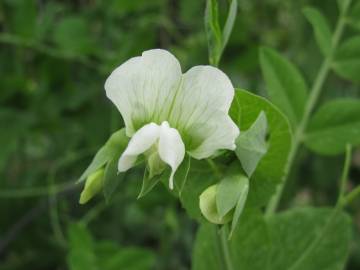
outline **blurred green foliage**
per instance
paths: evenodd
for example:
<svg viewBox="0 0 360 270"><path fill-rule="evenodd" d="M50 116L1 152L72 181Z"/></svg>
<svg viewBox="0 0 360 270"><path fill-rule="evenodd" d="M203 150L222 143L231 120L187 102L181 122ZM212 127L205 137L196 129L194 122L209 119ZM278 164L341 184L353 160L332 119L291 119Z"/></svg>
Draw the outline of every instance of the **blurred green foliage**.
<svg viewBox="0 0 360 270"><path fill-rule="evenodd" d="M158 47L167 48L175 54L186 69L196 64L207 64L207 44L203 25L205 1L183 0L111 0L107 1L95 0L55 1L35 0L0 0L0 195L0 270L25 269L93 269L118 269L138 253L143 258L132 269L189 269L191 261L190 255L196 229L195 222L188 218L178 202L160 184L144 198L135 200L141 187L142 171L136 171L120 186L111 203L107 206L101 196L84 207L78 204L80 186L74 184L96 151L107 139L110 133L122 127L122 118L105 97L103 86L105 79L114 67L147 49ZM307 79L312 80L322 57L314 39L310 38L312 31L302 14L301 7L310 4L319 8L333 26L337 11L336 1L306 0L255 0L239 0L239 11L233 31L219 66L232 78L233 85L264 94L264 85L259 66L258 49L261 44L273 47L282 52L301 68ZM281 205L327 205L335 203L343 157L322 157L311 154L302 148ZM331 75L325 86L322 102L335 97L360 97L359 86ZM356 201L351 208L356 227L348 269L360 269L359 229L360 225L360 202ZM355 151L350 176L350 186L360 183L360 153ZM359 29L359 21L354 14L350 21L353 27L344 35L351 35ZM219 1L219 16L224 20L227 13L227 1ZM357 14L360 9L359 3L352 13Z"/></svg>

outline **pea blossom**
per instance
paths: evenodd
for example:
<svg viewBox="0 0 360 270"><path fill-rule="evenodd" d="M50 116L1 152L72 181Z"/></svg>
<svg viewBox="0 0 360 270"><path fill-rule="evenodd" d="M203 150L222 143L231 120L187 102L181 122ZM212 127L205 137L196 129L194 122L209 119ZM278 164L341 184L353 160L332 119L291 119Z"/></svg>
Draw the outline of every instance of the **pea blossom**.
<svg viewBox="0 0 360 270"><path fill-rule="evenodd" d="M160 49L154 49L143 52L141 56L135 57L130 59L115 69L107 79L105 85L106 95L114 104L122 115L126 129L126 135L131 138L125 150L120 157L118 163L118 172L125 172L134 166L139 155L144 154L148 163L151 175L160 174L165 168L167 164L171 169L169 184L170 189L173 189L173 181L174 175L187 153L195 159L204 159L213 155L219 150L224 149L235 150L235 138L239 135L239 130L228 114L234 95L234 89L230 80L221 70L211 66L195 66L183 74L178 60L168 51Z"/></svg>

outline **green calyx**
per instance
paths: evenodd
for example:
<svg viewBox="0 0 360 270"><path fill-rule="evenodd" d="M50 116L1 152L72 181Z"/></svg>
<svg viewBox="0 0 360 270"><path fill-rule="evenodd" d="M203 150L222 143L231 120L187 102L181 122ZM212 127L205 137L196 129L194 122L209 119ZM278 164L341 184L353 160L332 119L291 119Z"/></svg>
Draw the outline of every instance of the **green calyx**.
<svg viewBox="0 0 360 270"><path fill-rule="evenodd" d="M148 171L149 171L149 178L153 178L155 176L159 175L165 170L166 166L166 164L162 161L156 148L157 147L151 147L153 148L149 150L150 152L146 154Z"/></svg>

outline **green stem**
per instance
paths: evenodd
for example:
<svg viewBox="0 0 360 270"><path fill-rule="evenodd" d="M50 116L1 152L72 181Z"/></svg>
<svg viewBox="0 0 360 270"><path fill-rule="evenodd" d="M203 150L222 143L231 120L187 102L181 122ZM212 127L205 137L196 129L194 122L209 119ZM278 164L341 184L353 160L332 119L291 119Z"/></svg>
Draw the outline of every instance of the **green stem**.
<svg viewBox="0 0 360 270"><path fill-rule="evenodd" d="M358 186L347 195L345 196L344 197L342 201L342 206L346 206L348 205L359 196L360 196L360 186Z"/></svg>
<svg viewBox="0 0 360 270"><path fill-rule="evenodd" d="M75 188L77 186L75 180L59 184L52 184L50 189L50 185L46 186L38 187L27 188L13 189L4 189L0 190L0 199L3 198L9 199L12 198L37 197L38 196L47 196L58 193ZM62 158L54 164L50 171L48 175L48 184L50 178L55 176L56 172L64 167L69 166L78 161L88 156L93 154L94 149L86 149L75 153L73 153L67 156Z"/></svg>
<svg viewBox="0 0 360 270"><path fill-rule="evenodd" d="M207 162L212 170L216 176L216 177L221 178L222 178L222 174L220 170L213 160L208 158L209 159L206 159Z"/></svg>
<svg viewBox="0 0 360 270"><path fill-rule="evenodd" d="M13 46L26 48L51 57L70 61L74 61L79 63L87 67L93 69L97 69L102 75L108 69L100 65L100 63L96 63L92 61L88 58L76 55L77 54L67 52L63 50L58 49L54 47L48 46L44 44L36 42L37 41L22 38L12 34L6 33L0 33L0 43L9 45Z"/></svg>
<svg viewBox="0 0 360 270"><path fill-rule="evenodd" d="M284 189L290 170L293 164L299 148L302 142L303 137L309 120L312 112L317 102L321 92L323 85L328 74L331 68L332 60L334 53L335 52L345 27L346 23L346 14L352 0L347 0L345 7L340 14L334 33L332 37L331 51L325 58L322 64L311 89L309 97L305 106L304 114L301 120L299 125L294 132L294 136L288 159L285 170L285 173L281 183L278 187L275 194L271 199L267 207L266 212L266 216L269 217L276 211Z"/></svg>
<svg viewBox="0 0 360 270"><path fill-rule="evenodd" d="M3 198L9 199L13 198L15 199L28 197L47 196L50 194L54 194L58 193L75 188L76 184L74 181L68 181L70 182L63 183L56 185L55 184L50 191L49 187L45 186L41 187L25 188L15 189L4 189L0 190L0 199Z"/></svg>
<svg viewBox="0 0 360 270"><path fill-rule="evenodd" d="M348 177L350 167L351 159L351 147L352 146L348 145L346 147L346 152L343 170L341 179L340 184L340 190L337 204L342 204L343 202L346 191L346 185Z"/></svg>
<svg viewBox="0 0 360 270"><path fill-rule="evenodd" d="M222 269L227 270L234 270L234 269L231 258L228 242L228 230L226 225L224 225L223 228L218 230L217 235L217 236L219 239L221 254L223 260L224 268Z"/></svg>

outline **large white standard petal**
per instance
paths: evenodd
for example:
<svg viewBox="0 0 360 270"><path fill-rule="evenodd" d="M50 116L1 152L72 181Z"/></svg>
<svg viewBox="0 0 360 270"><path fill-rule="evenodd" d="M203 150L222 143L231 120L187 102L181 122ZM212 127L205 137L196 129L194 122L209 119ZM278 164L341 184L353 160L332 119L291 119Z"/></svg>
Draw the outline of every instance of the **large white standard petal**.
<svg viewBox="0 0 360 270"><path fill-rule="evenodd" d="M160 133L160 126L154 123L151 123L144 126L137 131L132 137L129 142L127 147L121 156L118 162L118 172L124 172L133 167L136 161L138 155L142 154L152 146L158 140Z"/></svg>
<svg viewBox="0 0 360 270"><path fill-rule="evenodd" d="M179 63L173 55L164 50L157 49L146 51L139 57L132 58L114 70L105 83L105 87L107 95L117 107L122 115L126 126L127 135L131 136L142 127L151 122L159 124L165 121L169 122L171 127L176 129L189 154L195 158L200 159L209 157L221 149L235 149L235 138L239 135L239 130L228 114L234 95L234 89L228 77L217 68L209 66L197 66L182 75ZM127 168L136 161L130 155L127 159L128 166L124 163L123 168Z"/></svg>
<svg viewBox="0 0 360 270"><path fill-rule="evenodd" d="M172 103L181 83L181 78L182 74L180 65L176 58L166 50L158 49L144 51L142 56L132 58L114 70L105 82L105 88L107 96L116 106L120 112L124 120L126 128L126 132L128 136L132 135L140 128L144 125L151 122L155 122L159 124L167 120Z"/></svg>
<svg viewBox="0 0 360 270"><path fill-rule="evenodd" d="M167 121L162 123L160 129L160 133L158 149L159 155L162 161L169 165L172 169L169 181L169 186L172 190L174 185L173 181L174 175L179 166L183 160L185 155L185 146L179 133L176 129L170 127Z"/></svg>
<svg viewBox="0 0 360 270"><path fill-rule="evenodd" d="M197 66L192 68L187 72L183 76L181 88L177 95L169 118L172 125L182 131L186 135L183 137L188 137L192 140L190 144L189 154L195 158L199 159L206 158L212 155L219 149L227 149L234 150L235 146L235 140L239 133L239 129L231 119L228 114L229 109L234 96L234 89L228 77L220 70L211 66Z"/></svg>

